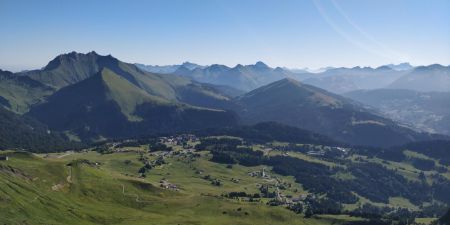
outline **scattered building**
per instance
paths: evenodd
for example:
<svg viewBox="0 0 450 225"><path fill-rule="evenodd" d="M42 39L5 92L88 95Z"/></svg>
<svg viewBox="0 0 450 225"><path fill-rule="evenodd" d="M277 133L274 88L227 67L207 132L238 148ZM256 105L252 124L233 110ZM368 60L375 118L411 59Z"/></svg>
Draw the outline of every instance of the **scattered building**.
<svg viewBox="0 0 450 225"><path fill-rule="evenodd" d="M239 183L240 181L240 179L231 178L231 181L234 183Z"/></svg>
<svg viewBox="0 0 450 225"><path fill-rule="evenodd" d="M195 142L199 141L199 138L192 134L181 134L176 136L162 137L159 138L159 142L170 145L179 145L186 146L186 148L193 147L186 144L189 142Z"/></svg>
<svg viewBox="0 0 450 225"><path fill-rule="evenodd" d="M171 190L175 191L179 191L178 187L176 187L178 186L169 182L165 179L161 179L163 180L160 180L160 187Z"/></svg>
<svg viewBox="0 0 450 225"><path fill-rule="evenodd" d="M325 155L325 151L321 150L317 151L310 150L312 151L308 151L307 154L307 155L314 156L323 156Z"/></svg>
<svg viewBox="0 0 450 225"><path fill-rule="evenodd" d="M266 172L264 167L260 170L248 172L248 175L252 177L270 178L269 174Z"/></svg>

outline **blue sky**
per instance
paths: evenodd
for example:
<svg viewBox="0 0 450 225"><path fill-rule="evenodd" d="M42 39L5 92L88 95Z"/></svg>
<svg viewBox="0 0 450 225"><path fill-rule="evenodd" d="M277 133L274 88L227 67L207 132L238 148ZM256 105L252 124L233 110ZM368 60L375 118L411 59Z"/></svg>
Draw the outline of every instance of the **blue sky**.
<svg viewBox="0 0 450 225"><path fill-rule="evenodd" d="M187 61L203 64L219 63L232 66L238 63L251 64L261 60L272 66L303 67L316 68L326 66L377 66L389 63L411 62L414 66L435 63L450 64L450 1L446 0L301 0L294 1L236 0L164 0L158 1L108 0L79 0L75 1L61 0L24 1L20 0L0 0L0 68L15 71L44 67L56 55L72 51L83 52L94 50L101 54L110 54L124 61L151 64L176 64Z"/></svg>

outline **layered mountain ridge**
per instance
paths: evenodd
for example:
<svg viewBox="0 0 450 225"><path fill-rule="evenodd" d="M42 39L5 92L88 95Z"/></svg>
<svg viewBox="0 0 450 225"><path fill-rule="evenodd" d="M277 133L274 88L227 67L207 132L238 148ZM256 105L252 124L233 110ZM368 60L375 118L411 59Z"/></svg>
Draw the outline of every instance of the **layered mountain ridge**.
<svg viewBox="0 0 450 225"><path fill-rule="evenodd" d="M103 57L92 51L86 54L73 52L57 56L42 69L19 73L1 72L0 86L5 87L0 93L0 104L5 108L20 114L31 117L47 125L49 129L61 132L81 140L101 140L105 138L118 138L148 135L155 133L168 133L216 128L223 128L271 121L311 131L348 144L378 146L383 147L404 144L408 142L441 138L432 135L416 132L390 120L356 102L297 80L313 76L323 76L315 74L298 74L279 67L272 68L261 62L251 65L238 65L232 68L218 64L205 67L188 63L178 66L174 74L162 74L147 72L133 64L123 62L109 55ZM382 73L393 73L393 69L387 66L375 69L356 67L351 70ZM328 69L332 73L345 74L349 71L345 68ZM239 90L254 89L247 93ZM364 77L355 73L355 77Z"/></svg>
<svg viewBox="0 0 450 225"><path fill-rule="evenodd" d="M255 123L263 121L274 121L323 134L343 142L359 145L381 146L383 147L402 144L410 141L425 140L432 138L427 134L423 134L415 132L408 128L400 126L394 122L390 120L377 115L373 112L365 109L356 103L348 99L328 92L322 89L287 78L270 84L254 90L236 99L236 103L239 107L238 111L244 121L248 123Z"/></svg>
<svg viewBox="0 0 450 225"><path fill-rule="evenodd" d="M95 75L76 84L62 89L50 97L46 103L36 106L30 111L29 115L57 130L67 130L84 138L97 137L122 137L142 135L158 132L174 132L178 130L208 128L208 127L232 125L235 120L234 115L221 110L209 109L171 102L161 97L149 94L124 78L108 69L104 69ZM203 117L202 123L196 121L200 121Z"/></svg>
<svg viewBox="0 0 450 225"><path fill-rule="evenodd" d="M147 135L156 132L171 132L220 126L229 126L235 124L237 120L235 113L209 107L224 105L231 97L227 94L222 94L221 87L213 85L199 83L179 76L156 74L143 71L132 64L125 63L111 56L101 56L94 52L90 52L86 54L72 52L57 56L52 60L41 70L36 70L14 74L6 71L1 71L0 86L4 87L0 92L0 103L3 107L15 112L30 116L48 125L49 129L63 132L84 140L143 135Z"/></svg>

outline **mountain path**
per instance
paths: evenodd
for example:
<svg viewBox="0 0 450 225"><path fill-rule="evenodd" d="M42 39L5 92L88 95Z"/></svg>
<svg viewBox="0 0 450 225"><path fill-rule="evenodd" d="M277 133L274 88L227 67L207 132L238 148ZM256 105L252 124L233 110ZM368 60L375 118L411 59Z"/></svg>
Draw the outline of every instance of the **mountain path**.
<svg viewBox="0 0 450 225"><path fill-rule="evenodd" d="M135 201L139 203L153 203L153 201L140 200L139 195L135 194L127 193L125 193L125 186L122 184L121 183L122 189L122 194L125 196L131 197L135 198Z"/></svg>

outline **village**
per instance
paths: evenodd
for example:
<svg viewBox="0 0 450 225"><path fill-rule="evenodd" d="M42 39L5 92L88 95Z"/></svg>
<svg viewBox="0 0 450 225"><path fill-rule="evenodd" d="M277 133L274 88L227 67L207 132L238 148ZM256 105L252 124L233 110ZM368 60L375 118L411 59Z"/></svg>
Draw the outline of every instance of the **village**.
<svg viewBox="0 0 450 225"><path fill-rule="evenodd" d="M108 143L109 150L115 152L123 152L138 151L140 155L139 158L143 165L138 171L139 177L144 179L148 176L148 172L155 168L163 166L168 166L167 161L174 158L183 159L187 163L193 162L195 158L200 156L198 153L199 149L195 147L202 139L192 134L180 134L180 135L157 137L154 142L149 144L147 148L137 147L134 140L125 140L120 142ZM231 195L239 201L252 201L266 199L262 201L269 205L279 205L289 207L300 204L307 198L316 198L312 195L305 192L300 193L296 193L291 190L288 194L284 193L287 189L291 189L291 183L287 183L276 175L272 175L269 168L264 167L257 170L250 170L245 174L260 181L254 184L260 193L249 196L240 194L238 198L232 194ZM320 146L322 147L304 145L306 146L297 147L296 151L300 149L307 155L320 157L331 151L337 151L343 154L347 153L348 149L337 147ZM269 143L268 144L260 145L259 148L265 155L275 151L280 152L284 156L289 156L289 150L293 146L287 146L273 145ZM171 191L179 192L181 187L177 184L177 180L172 180L164 177L159 180L159 187ZM221 187L223 181L208 175L201 175L206 172L193 167L194 172L214 186ZM229 181L236 184L241 182L242 178L236 178L232 177ZM232 169L231 165L228 166Z"/></svg>
<svg viewBox="0 0 450 225"><path fill-rule="evenodd" d="M90 149L86 149L81 152L88 153L91 149L102 154L123 153L137 153L142 166L137 172L137 177L143 179L147 179L151 170L165 167L169 168L174 159L183 161L185 163L189 164L196 174L220 190L225 180L212 176L206 171L191 165L196 159L207 155L203 149L198 149L198 145L202 139L193 134L179 134L179 135L156 137L152 141L144 142L133 139L127 139L118 141L108 142ZM306 200L318 198L313 194L303 191L297 192L298 188L293 187L295 182L286 182L282 176L272 173L270 167L262 167L255 170L250 169L244 174L234 177L229 178L229 181L234 184L239 185L246 176L258 180L254 184L258 193L246 194L244 191L236 193L232 192L224 192L222 196L244 202L253 202L257 201L271 206L298 207L298 205L307 205ZM255 151L261 151L266 155L279 154L286 157L298 152L313 157L324 157L329 153L345 155L350 153L350 149L346 148L325 146L307 145L276 144L270 143L254 145L249 145L244 142L245 146L254 147ZM170 179L166 177L161 177L157 182L159 187L170 191L179 192L183 189L183 185L180 185L177 179ZM45 154L41 156L44 158L61 158L77 153L73 151L67 151L54 154ZM88 164L99 168L102 163L94 161ZM10 158L7 156L0 156L0 161L5 161ZM233 170L233 165L227 165L226 168ZM136 176L127 172L126 176ZM125 164L131 163L125 160ZM211 195L206 193L202 194Z"/></svg>
<svg viewBox="0 0 450 225"><path fill-rule="evenodd" d="M248 173L249 176L254 177L261 178L262 182L257 184L260 190L262 195L266 197L272 198L268 203L272 205L280 205L284 206L289 207L300 202L304 200L309 196L314 198L313 194L305 194L307 193L299 194L296 198L292 195L288 194L284 194L282 190L288 188L285 186L291 187L291 183L285 183L277 176L271 176L264 166L261 170L252 171ZM245 197L240 199L241 200L247 201L250 199ZM269 192L269 188L276 190L271 193Z"/></svg>
<svg viewBox="0 0 450 225"><path fill-rule="evenodd" d="M199 156L197 146L202 139L193 134L180 134L178 135L158 137L145 148L136 144L136 140L125 140L118 142L107 143L108 151L119 152L139 151L140 155L139 159L143 164L142 168L138 171L139 177L145 178L148 171L156 167L166 164L166 159L175 157L182 158L188 162L194 160ZM247 172L247 176L260 179L256 186L261 192L260 196L270 200L267 204L276 205L282 205L288 207L299 203L303 201L307 198L316 198L312 194L302 193L295 195L293 193L285 194L286 185L292 185L284 183L278 176L271 175L268 169L264 167L262 169ZM310 145L306 144L300 145L283 145L268 143L258 145L258 150L264 152L264 155L269 155L273 152L279 152L283 156L290 156L290 151L296 151L312 157L325 157L329 154L345 156L349 154L352 149L340 147ZM176 184L176 180L170 181L163 177L159 182L159 187L173 191L180 191L180 187ZM221 186L221 181L208 176L202 177L211 182L212 185ZM254 201L254 198L245 197L239 197L239 201ZM230 181L237 184L241 181L237 178L231 178ZM196 170L197 174L201 175L204 171Z"/></svg>
<svg viewBox="0 0 450 225"><path fill-rule="evenodd" d="M221 153L221 143L236 143L234 138L227 137L216 146L216 141L207 141L211 139L219 140L224 137L198 137L192 134L181 134L167 137L157 137L146 142L130 139L104 143L103 145L80 151L69 151L56 153L34 154L44 159L59 161L70 160L65 165L69 170L68 183L72 182L72 167L79 165L102 170L114 165L114 171L131 179L138 180L157 189L157 191L166 195L182 195L193 192L199 195L224 200L235 203L263 205L286 208L297 213L307 214L322 204L332 204L322 202L324 194L313 193L300 184L303 176L288 176L278 172L273 165L262 163L250 165L241 164L241 161L223 162L214 161L212 157L216 154ZM330 154L338 157L350 155L352 150L347 148L305 144L277 143L250 143L241 139L235 148L227 149L227 156L236 157L232 154L243 155L243 159L249 156L258 155L264 159L275 157L284 158L294 158L298 157L303 160L320 161L325 164L334 162L329 160ZM132 197L137 202L149 202L144 194L136 194L134 188L121 183L119 186L124 196ZM51 186L52 192L60 192L70 184L56 183ZM0 161L14 161L14 155L0 155ZM77 161L70 159L80 157ZM93 157L88 160L83 158Z"/></svg>
<svg viewBox="0 0 450 225"><path fill-rule="evenodd" d="M247 172L247 176L259 179L261 181L255 184L260 191L259 198L265 198L268 205L276 205L288 207L292 207L295 205L300 204L308 198L316 198L315 194L306 193L302 193L295 196L292 194L286 194L282 192L292 185L287 183L286 183L278 176L273 176L265 166L261 169ZM164 157L170 157L174 155L190 155L196 151L194 146L187 145L188 142L198 142L200 139L192 135L185 135L177 137L164 137L160 138L161 143L172 146L177 146L182 147L178 154L173 151L169 152L160 152L152 153ZM318 154L313 150L309 150L306 154L313 156L320 155L324 155L326 151L337 151L345 153L349 150L337 147L327 147L316 151L324 154ZM280 146L262 145L262 150L267 154L271 151L276 151L280 149ZM243 196L236 198L240 201L248 201L250 202L255 201L254 195L252 196ZM209 176L204 176L204 179L211 181L212 185L220 186L220 181ZM166 189L179 190L176 185L170 186L168 182L165 180L161 182ZM239 183L241 179L231 178L231 182L235 183ZM289 154L286 148L281 148L284 152L281 154L288 156ZM198 171L198 174L202 174L204 171Z"/></svg>

